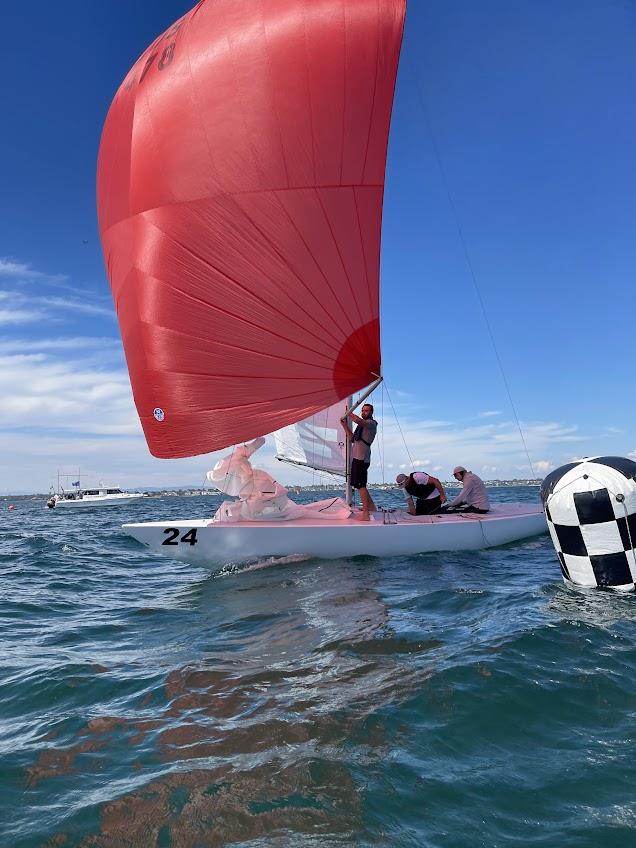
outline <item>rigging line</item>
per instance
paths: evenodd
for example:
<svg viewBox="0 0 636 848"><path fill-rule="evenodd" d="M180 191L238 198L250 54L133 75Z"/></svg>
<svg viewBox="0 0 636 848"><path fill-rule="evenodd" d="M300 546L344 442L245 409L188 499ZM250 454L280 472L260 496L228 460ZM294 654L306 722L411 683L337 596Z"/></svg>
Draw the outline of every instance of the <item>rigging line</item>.
<svg viewBox="0 0 636 848"><path fill-rule="evenodd" d="M383 427L378 440L378 448L380 459L380 465L382 477L382 484L385 484L385 454L384 431ZM384 383L382 386L382 392L380 398L380 417L382 422L384 422Z"/></svg>
<svg viewBox="0 0 636 848"><path fill-rule="evenodd" d="M413 461L411 456L401 427L392 401L387 386L386 389L387 397L391 406L393 413L395 419L406 451L408 457L412 468L414 467ZM386 380L385 383L386 386Z"/></svg>
<svg viewBox="0 0 636 848"><path fill-rule="evenodd" d="M460 222L456 206L454 202L430 119L425 104L423 95L417 74L411 57L409 57L414 81L421 109L430 137L432 146L451 211L463 250L465 259L494 353L497 362L508 399L520 436L533 478L536 476L516 408L512 396L509 385L483 298L480 291L468 248Z"/></svg>

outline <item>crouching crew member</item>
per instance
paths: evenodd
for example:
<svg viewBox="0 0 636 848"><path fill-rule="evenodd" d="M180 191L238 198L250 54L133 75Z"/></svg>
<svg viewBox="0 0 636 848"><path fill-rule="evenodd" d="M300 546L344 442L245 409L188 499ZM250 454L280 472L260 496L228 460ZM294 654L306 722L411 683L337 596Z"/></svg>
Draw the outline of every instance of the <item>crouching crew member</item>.
<svg viewBox="0 0 636 848"><path fill-rule="evenodd" d="M427 473L416 471L409 475L401 474L397 475L396 482L404 491L406 496L409 515L428 515L437 512L447 500L443 485L438 479ZM414 505L413 498L417 499Z"/></svg>

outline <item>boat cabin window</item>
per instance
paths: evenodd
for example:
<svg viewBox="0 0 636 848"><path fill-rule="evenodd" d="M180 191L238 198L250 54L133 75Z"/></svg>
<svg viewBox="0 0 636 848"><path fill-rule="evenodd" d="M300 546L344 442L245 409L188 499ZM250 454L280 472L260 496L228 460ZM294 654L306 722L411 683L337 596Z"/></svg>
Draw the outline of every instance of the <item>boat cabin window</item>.
<svg viewBox="0 0 636 848"><path fill-rule="evenodd" d="M84 490L84 495L92 495L94 496L99 495L99 490Z"/></svg>
<svg viewBox="0 0 636 848"><path fill-rule="evenodd" d="M121 494L122 492L120 488L113 488L111 489L107 489L106 492L108 494Z"/></svg>

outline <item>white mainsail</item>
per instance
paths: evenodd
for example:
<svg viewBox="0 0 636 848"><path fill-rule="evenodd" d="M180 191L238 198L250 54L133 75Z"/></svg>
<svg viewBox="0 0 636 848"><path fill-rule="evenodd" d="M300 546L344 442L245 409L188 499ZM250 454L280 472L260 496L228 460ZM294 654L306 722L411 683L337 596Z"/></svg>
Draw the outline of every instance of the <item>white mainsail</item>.
<svg viewBox="0 0 636 848"><path fill-rule="evenodd" d="M342 400L315 415L283 428L273 433L276 445L276 458L281 461L345 477L345 434L340 419L347 410L347 400Z"/></svg>

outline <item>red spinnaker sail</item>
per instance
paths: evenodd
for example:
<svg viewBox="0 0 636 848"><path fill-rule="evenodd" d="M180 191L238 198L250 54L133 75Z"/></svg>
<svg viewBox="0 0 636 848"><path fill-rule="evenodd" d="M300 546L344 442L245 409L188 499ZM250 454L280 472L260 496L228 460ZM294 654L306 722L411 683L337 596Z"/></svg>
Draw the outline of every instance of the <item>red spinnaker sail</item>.
<svg viewBox="0 0 636 848"><path fill-rule="evenodd" d="M406 0L203 0L148 47L124 80L109 110L100 145L97 180L99 227L135 400L150 451L159 458L190 456L223 448L303 419L369 384L380 371L379 316L380 229L387 142Z"/></svg>

